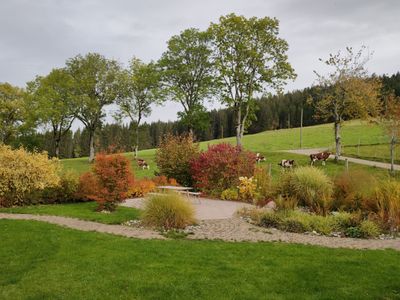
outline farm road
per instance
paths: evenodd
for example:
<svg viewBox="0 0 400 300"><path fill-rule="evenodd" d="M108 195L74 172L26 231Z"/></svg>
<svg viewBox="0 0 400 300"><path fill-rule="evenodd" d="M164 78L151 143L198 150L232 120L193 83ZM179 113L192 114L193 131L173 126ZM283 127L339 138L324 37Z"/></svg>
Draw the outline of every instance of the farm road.
<svg viewBox="0 0 400 300"><path fill-rule="evenodd" d="M349 162L359 164L390 170L391 166L390 163L379 162L361 159L349 157L342 156L338 159L344 161L347 159ZM288 150L283 151L285 152L303 155L308 155L321 152L326 151L326 149L316 148L318 149L306 149ZM397 171L400 170L400 165L394 165L394 169ZM334 158L334 155L330 155L330 158Z"/></svg>

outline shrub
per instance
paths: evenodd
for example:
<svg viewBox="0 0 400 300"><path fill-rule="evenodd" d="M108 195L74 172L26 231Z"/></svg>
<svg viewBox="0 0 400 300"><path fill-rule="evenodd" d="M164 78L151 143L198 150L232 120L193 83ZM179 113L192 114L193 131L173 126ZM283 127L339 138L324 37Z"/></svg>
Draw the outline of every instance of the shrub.
<svg viewBox="0 0 400 300"><path fill-rule="evenodd" d="M247 178L249 177L239 177L238 195L240 200L241 200L252 203L252 202L256 202L256 198L257 199L259 194L257 192L257 186L256 182L253 177Z"/></svg>
<svg viewBox="0 0 400 300"><path fill-rule="evenodd" d="M226 200L237 201L239 198L239 196L237 188L229 188L231 189L227 189L222 192L220 197L221 197L222 200Z"/></svg>
<svg viewBox="0 0 400 300"><path fill-rule="evenodd" d="M334 196L333 207L338 210L355 211L360 210L365 202L372 197L374 189L376 186L377 182L373 176L368 173L364 171L349 171L343 173L335 178L334 183Z"/></svg>
<svg viewBox="0 0 400 300"><path fill-rule="evenodd" d="M283 195L278 195L278 196L275 201L276 201L276 205L279 210L293 210L297 208L298 204L298 200L297 198L293 196Z"/></svg>
<svg viewBox="0 0 400 300"><path fill-rule="evenodd" d="M167 230L174 229L182 229L189 225L193 225L195 221L194 216L194 210L193 206L179 195L175 193L170 193L163 195L158 195L150 197L147 202L142 215L143 224L150 226Z"/></svg>
<svg viewBox="0 0 400 300"><path fill-rule="evenodd" d="M154 191L156 187L156 184L151 180L147 179L144 179L140 180L135 180L133 184L129 188L128 192L128 196L133 198L146 196L148 193Z"/></svg>
<svg viewBox="0 0 400 300"><path fill-rule="evenodd" d="M153 178L152 180L155 184L157 186L168 185L173 186L177 186L179 185L176 180L177 179L171 178L167 178L166 176L162 175L161 175Z"/></svg>
<svg viewBox="0 0 400 300"><path fill-rule="evenodd" d="M290 232L299 233L303 233L309 231L311 229L309 225L304 219L300 219L296 217L286 217L288 218L284 218L279 226L279 229Z"/></svg>
<svg viewBox="0 0 400 300"><path fill-rule="evenodd" d="M389 230L398 231L400 227L400 182L393 180L385 180L387 181L382 181L376 189L372 198L369 202L364 204L364 209L370 211L374 212L381 221Z"/></svg>
<svg viewBox="0 0 400 300"><path fill-rule="evenodd" d="M359 227L348 227L345 231L345 236L353 238L361 238L363 234L362 233Z"/></svg>
<svg viewBox="0 0 400 300"><path fill-rule="evenodd" d="M31 200L26 196L36 191L40 191L46 188L58 186L60 181L59 174L59 163L57 159L48 159L47 152L28 152L22 148L13 150L8 146L0 145L0 206L26 205L31 204Z"/></svg>
<svg viewBox="0 0 400 300"><path fill-rule="evenodd" d="M79 181L77 193L77 198L82 201L93 201L99 189L97 179L94 173L90 172L85 172L79 177Z"/></svg>
<svg viewBox="0 0 400 300"><path fill-rule="evenodd" d="M266 212L260 217L259 218L259 225L265 227L269 227L280 228L280 225L282 221L283 220L282 215L279 214L274 212Z"/></svg>
<svg viewBox="0 0 400 300"><path fill-rule="evenodd" d="M200 152L198 144L194 143L192 134L177 136L169 134L164 136L156 153L156 161L160 174L170 178L175 178L179 184L186 186L192 186L193 182L190 169L190 162L198 157Z"/></svg>
<svg viewBox="0 0 400 300"><path fill-rule="evenodd" d="M95 200L98 204L98 211L106 210L111 211L115 210L117 203L122 201L127 195L129 188L133 183L133 175L130 168L130 163L128 159L122 155L118 154L107 155L103 154L97 154L95 160L93 167L93 172L95 177L94 184L94 190L95 194L87 195L88 198Z"/></svg>
<svg viewBox="0 0 400 300"><path fill-rule="evenodd" d="M284 195L297 198L300 204L309 207L314 213L325 215L330 210L332 203L332 196L333 188L332 183L328 176L318 169L313 167L308 166L306 167L300 167L291 172L285 172L281 177L281 181L279 189Z"/></svg>
<svg viewBox="0 0 400 300"><path fill-rule="evenodd" d="M198 158L192 161L191 166L191 171L197 187L205 192L218 196L225 190L239 185L239 176L253 177L255 166L255 155L251 152L244 150L240 147L236 147L226 143L220 144L209 146L208 150L200 154Z"/></svg>
<svg viewBox="0 0 400 300"><path fill-rule="evenodd" d="M36 194L38 198L37 203L49 204L56 203L62 203L75 202L80 200L77 194L79 185L79 177L73 172L68 171L60 174L60 181L59 185L52 187L48 187Z"/></svg>
<svg viewBox="0 0 400 300"><path fill-rule="evenodd" d="M365 221L362 221L359 227L361 234L362 237L365 238L374 238L378 237L381 232L381 231L378 225L372 221L368 220L363 220Z"/></svg>

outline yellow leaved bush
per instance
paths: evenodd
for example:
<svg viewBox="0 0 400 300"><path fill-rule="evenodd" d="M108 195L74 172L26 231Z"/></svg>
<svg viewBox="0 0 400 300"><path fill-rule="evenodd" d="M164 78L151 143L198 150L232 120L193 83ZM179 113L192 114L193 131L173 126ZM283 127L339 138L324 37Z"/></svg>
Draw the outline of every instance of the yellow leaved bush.
<svg viewBox="0 0 400 300"><path fill-rule="evenodd" d="M42 190L48 187L54 187L59 185L60 181L59 173L60 165L58 159L49 159L46 152L29 152L22 148L13 150L10 146L0 145L0 206L4 206L21 205L29 203L29 199L25 199L29 194L35 191Z"/></svg>

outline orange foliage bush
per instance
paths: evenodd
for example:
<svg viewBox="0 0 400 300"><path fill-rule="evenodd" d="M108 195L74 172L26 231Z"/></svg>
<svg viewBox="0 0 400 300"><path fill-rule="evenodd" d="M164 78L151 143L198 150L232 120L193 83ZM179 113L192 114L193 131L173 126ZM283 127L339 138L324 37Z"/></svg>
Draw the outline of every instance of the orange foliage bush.
<svg viewBox="0 0 400 300"><path fill-rule="evenodd" d="M157 176L152 179L155 184L155 185L160 186L164 185L177 186L179 185L176 179L172 178L167 178L166 176L162 175L161 176Z"/></svg>
<svg viewBox="0 0 400 300"><path fill-rule="evenodd" d="M156 184L151 180L147 179L143 179L141 180L135 181L130 187L128 193L129 197L133 197L133 198L146 196L148 193L154 191Z"/></svg>
<svg viewBox="0 0 400 300"><path fill-rule="evenodd" d="M130 167L130 163L128 159L122 155L118 154L109 155L101 154L97 154L95 160L95 164L93 165L92 174L88 173L83 174L81 178L79 192L85 199L94 200L98 203L98 210L106 210L111 211L115 210L117 203L121 201L128 196L129 187L133 185L133 174Z"/></svg>

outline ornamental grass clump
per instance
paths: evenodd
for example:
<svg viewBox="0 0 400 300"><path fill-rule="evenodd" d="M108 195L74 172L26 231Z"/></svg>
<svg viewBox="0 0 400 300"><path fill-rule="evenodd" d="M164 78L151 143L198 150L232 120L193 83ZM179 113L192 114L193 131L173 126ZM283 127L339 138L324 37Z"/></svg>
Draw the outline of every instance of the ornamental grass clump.
<svg viewBox="0 0 400 300"><path fill-rule="evenodd" d="M314 213L322 215L326 215L330 210L332 206L332 202L333 184L329 177L322 171L313 167L308 166L306 167L300 167L291 172L285 172L283 173L278 191L287 197L295 197L298 201L300 205L308 207Z"/></svg>
<svg viewBox="0 0 400 300"><path fill-rule="evenodd" d="M195 224L195 218L193 205L184 199L181 195L174 193L167 193L165 194L150 196L145 206L142 216L142 220L145 225L165 230L176 229L183 229L187 226Z"/></svg>

